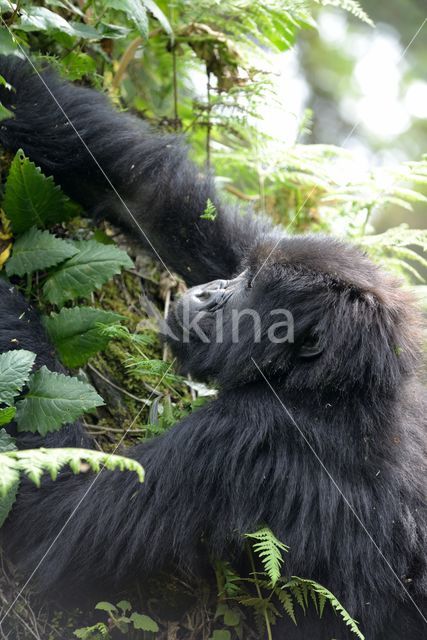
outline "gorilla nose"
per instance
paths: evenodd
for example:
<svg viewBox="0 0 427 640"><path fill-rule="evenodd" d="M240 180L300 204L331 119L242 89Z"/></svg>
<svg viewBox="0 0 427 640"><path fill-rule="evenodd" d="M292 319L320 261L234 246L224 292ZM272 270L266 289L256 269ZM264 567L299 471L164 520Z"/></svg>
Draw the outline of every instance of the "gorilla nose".
<svg viewBox="0 0 427 640"><path fill-rule="evenodd" d="M217 299L219 293L225 289L227 284L227 280L215 280L204 285L193 288L192 293L193 298L194 298L201 303L205 303L213 301Z"/></svg>

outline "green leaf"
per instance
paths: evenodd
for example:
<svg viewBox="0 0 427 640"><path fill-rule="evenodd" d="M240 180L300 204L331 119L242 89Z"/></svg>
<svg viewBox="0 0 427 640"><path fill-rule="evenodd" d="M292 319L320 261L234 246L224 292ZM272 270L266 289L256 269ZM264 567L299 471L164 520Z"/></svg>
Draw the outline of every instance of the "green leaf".
<svg viewBox="0 0 427 640"><path fill-rule="evenodd" d="M68 79L73 81L82 79L85 76L96 74L96 62L94 58L85 53L77 51L72 51L61 60L61 66L68 78Z"/></svg>
<svg viewBox="0 0 427 640"><path fill-rule="evenodd" d="M159 6L152 0L142 0L144 5L153 16L160 24L163 28L166 33L171 37L172 45L174 41L174 36L172 27L169 21Z"/></svg>
<svg viewBox="0 0 427 640"><path fill-rule="evenodd" d="M14 275L23 276L24 274L31 273L38 270L43 270L56 265L77 254L78 250L72 243L56 237L48 231L41 231L33 227L17 239L13 247L13 252L12 257L6 262L6 271L9 276Z"/></svg>
<svg viewBox="0 0 427 640"><path fill-rule="evenodd" d="M117 603L117 608L119 609L125 614L132 609L131 603L129 601L125 600L122 600Z"/></svg>
<svg viewBox="0 0 427 640"><path fill-rule="evenodd" d="M206 220L213 221L216 219L217 215L217 210L215 206L209 198L208 198L206 207L203 213L200 217L202 219Z"/></svg>
<svg viewBox="0 0 427 640"><path fill-rule="evenodd" d="M142 0L106 0L105 5L111 8L124 12L133 23L134 23L140 34L144 39L148 39L148 22L147 11Z"/></svg>
<svg viewBox="0 0 427 640"><path fill-rule="evenodd" d="M64 466L68 465L74 474L86 473L89 469L97 473L103 468L109 470L132 471L136 473L140 482L144 482L144 471L142 467L137 461L120 456L102 452L73 448L51 449L42 448L33 450L21 450L0 454L0 496L5 495L16 478L16 474L23 473L39 488L44 473L48 472L52 480L56 480L58 474Z"/></svg>
<svg viewBox="0 0 427 640"><path fill-rule="evenodd" d="M1 408L0 411L0 426L6 425L10 423L14 419L16 411L16 407L7 407L5 408ZM0 451L2 451L1 438L0 440ZM1 430L0 433L1 435Z"/></svg>
<svg viewBox="0 0 427 640"><path fill-rule="evenodd" d="M15 479L10 485L7 492L3 495L0 496L0 527L3 525L9 514L11 510L14 503L15 503L20 482L19 481L19 474L16 473ZM2 471L2 468L0 464L0 471Z"/></svg>
<svg viewBox="0 0 427 640"><path fill-rule="evenodd" d="M224 613L224 625L234 627L239 625L241 621L241 615L239 611L234 609L227 608L227 609Z"/></svg>
<svg viewBox="0 0 427 640"><path fill-rule="evenodd" d="M117 614L118 612L117 608L114 604L104 601L100 601L102 602L97 603L95 607L95 609L108 612L108 613L113 614Z"/></svg>
<svg viewBox="0 0 427 640"><path fill-rule="evenodd" d="M35 226L42 228L50 224L60 222L74 216L78 211L78 207L63 194L59 187L55 185L52 177L45 177L39 168L25 156L23 151L19 149L11 165L5 188L5 196L3 202L3 207L15 233L21 233Z"/></svg>
<svg viewBox="0 0 427 640"><path fill-rule="evenodd" d="M208 639L211 640L231 640L231 634L229 630L214 630L212 636Z"/></svg>
<svg viewBox="0 0 427 640"><path fill-rule="evenodd" d="M52 11L44 7L33 6L21 10L21 19L18 28L22 31L28 32L39 31L46 31L52 33L59 32L77 38L93 39L98 38L100 34L96 29L89 25L82 24L78 22L68 21L63 18L60 14Z"/></svg>
<svg viewBox="0 0 427 640"><path fill-rule="evenodd" d="M130 620L132 621L133 625L136 630L141 630L145 631L158 632L159 630L158 624L150 617L144 614L132 613Z"/></svg>
<svg viewBox="0 0 427 640"><path fill-rule="evenodd" d="M13 437L8 434L3 427L0 431L0 453L3 453L16 450L16 446ZM2 411L8 411L13 410L15 414L15 407L12 408L2 409Z"/></svg>
<svg viewBox="0 0 427 640"><path fill-rule="evenodd" d="M271 582L271 586L274 587L281 575L281 566L283 563L282 551L286 552L290 549L285 544L278 540L271 530L267 527L263 527L254 533L245 534L245 537L256 541L253 545L253 550L258 555Z"/></svg>
<svg viewBox="0 0 427 640"><path fill-rule="evenodd" d="M24 398L16 403L17 412L16 419L19 431L37 432L43 435L59 429L61 425L76 419L83 413L98 406L104 404L102 399L96 392L91 385L82 382L76 378L50 371L44 366L30 377L28 384L28 392Z"/></svg>
<svg viewBox="0 0 427 640"><path fill-rule="evenodd" d="M0 102L0 122L4 120L14 118L15 116L13 112L12 112L3 105Z"/></svg>
<svg viewBox="0 0 427 640"><path fill-rule="evenodd" d="M105 348L110 339L107 333L103 331L104 327L120 322L124 317L115 313L89 307L75 307L70 309L64 308L57 314L51 314L44 322L47 330L64 364L70 367L77 367L85 364L92 355Z"/></svg>
<svg viewBox="0 0 427 640"><path fill-rule="evenodd" d="M74 243L79 252L60 266L49 278L44 285L43 292L49 302L61 306L65 301L79 297L84 298L108 281L112 276L120 272L122 267L131 268L133 264L126 252L115 246L108 246L92 240Z"/></svg>
<svg viewBox="0 0 427 640"><path fill-rule="evenodd" d="M18 395L24 385L29 379L31 370L37 355L27 350L11 350L0 354L0 402L10 405L12 404L16 395Z"/></svg>
<svg viewBox="0 0 427 640"><path fill-rule="evenodd" d="M5 55L12 55L17 53L17 45L15 42L14 37L11 33L7 28L2 26L0 29L0 54Z"/></svg>

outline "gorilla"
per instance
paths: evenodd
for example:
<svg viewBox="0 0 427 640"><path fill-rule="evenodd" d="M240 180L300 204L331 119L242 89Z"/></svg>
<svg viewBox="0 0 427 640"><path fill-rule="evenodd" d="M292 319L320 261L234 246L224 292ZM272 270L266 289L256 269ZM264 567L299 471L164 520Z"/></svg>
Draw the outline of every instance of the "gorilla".
<svg viewBox="0 0 427 640"><path fill-rule="evenodd" d="M146 481L140 486L132 474L102 473L84 499L92 477L63 472L55 483L47 482L39 490L25 484L2 533L2 545L26 578L37 568L34 578L40 590L57 593L66 588L78 592L110 584L119 588L163 571L194 573L201 558L215 556L238 561L243 552L243 534L266 524L290 549L284 565L286 574L313 578L330 589L359 622L368 640L420 640L425 637L427 584L425 484L426 472L426 394L419 377L422 360L420 318L409 294L354 246L322 235L291 236L250 212L242 213L219 202L211 177L202 174L188 159L186 146L179 137L158 134L138 118L114 110L103 94L67 83L47 68L37 75L31 65L16 58L1 57L0 73L14 89L1 88L0 100L15 116L0 124L0 143L12 152L20 148L96 218L105 216L153 251L162 262L182 276L191 287L169 314L166 337L183 371L198 379L217 382L219 396L178 423L164 435L133 447L127 454L144 464ZM34 312L29 323L19 320L27 302L2 282L1 351L11 349L10 333L52 368L59 366ZM299 616L298 627L285 617L274 628L275 638L290 640L327 640L353 637L333 614L320 620L315 615ZM48 437L43 446L89 444L80 423ZM293 318L293 340L271 339L277 309L286 309ZM210 199L218 213L214 221L200 218ZM242 314L238 339L233 339L232 322L234 314ZM254 338L253 319L243 311L254 310L259 318L258 334ZM66 531L49 547L80 500ZM223 339L215 339L220 324Z"/></svg>

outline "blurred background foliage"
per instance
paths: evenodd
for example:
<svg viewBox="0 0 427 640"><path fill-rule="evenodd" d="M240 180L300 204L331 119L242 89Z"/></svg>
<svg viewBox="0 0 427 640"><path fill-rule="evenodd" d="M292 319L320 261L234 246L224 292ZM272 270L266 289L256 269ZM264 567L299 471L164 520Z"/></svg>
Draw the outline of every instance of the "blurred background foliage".
<svg viewBox="0 0 427 640"><path fill-rule="evenodd" d="M214 170L227 198L238 199L270 214L279 223L293 231L325 231L358 239L400 225L399 232L381 237L373 254L415 284L420 284L426 276L426 232L411 233L410 227L425 229L427 163L423 156L427 142L426 15L424 0L389 0L387 4L366 0L362 7L355 0L302 0L253 2L249 0L47 0L39 2L0 0L3 21L0 36L0 52L32 55L54 64L65 77L106 90L119 107L130 109L164 129L185 133L189 140L194 158L201 165ZM374 243L365 242L368 252Z"/></svg>

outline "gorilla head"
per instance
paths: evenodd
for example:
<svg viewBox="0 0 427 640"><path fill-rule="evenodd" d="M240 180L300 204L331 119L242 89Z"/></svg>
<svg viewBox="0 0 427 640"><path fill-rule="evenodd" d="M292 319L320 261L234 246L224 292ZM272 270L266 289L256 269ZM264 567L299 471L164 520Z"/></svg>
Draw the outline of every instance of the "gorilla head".
<svg viewBox="0 0 427 640"><path fill-rule="evenodd" d="M218 280L189 289L173 308L168 318L166 337L184 372L197 378L216 380L222 387L240 386L261 376L254 361L269 378L281 377L286 385L296 389L341 390L384 387L390 389L398 383L401 374L411 370L417 360L416 335L409 297L390 276L386 275L355 247L324 236L285 237L278 240L275 235L269 235L255 245L242 265L242 272L232 280Z"/></svg>

